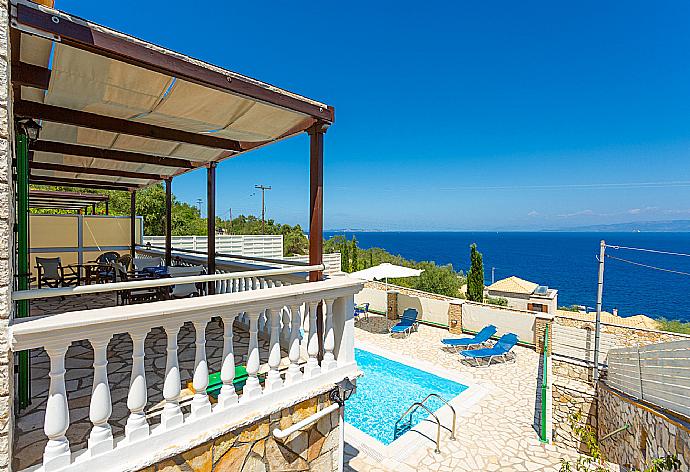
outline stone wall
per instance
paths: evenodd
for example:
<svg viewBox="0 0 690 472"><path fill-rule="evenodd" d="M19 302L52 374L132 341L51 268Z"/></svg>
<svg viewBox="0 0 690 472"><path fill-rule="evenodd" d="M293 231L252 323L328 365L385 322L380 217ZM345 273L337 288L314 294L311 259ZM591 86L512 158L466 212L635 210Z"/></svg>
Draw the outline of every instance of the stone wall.
<svg viewBox="0 0 690 472"><path fill-rule="evenodd" d="M605 459L628 467L632 466L641 469L653 459L675 454L681 462L680 471L690 471L690 426L686 420L674 417L651 405L640 403L601 384L598 393L599 438L600 438L630 423L630 428L601 442L600 446Z"/></svg>
<svg viewBox="0 0 690 472"><path fill-rule="evenodd" d="M688 339L688 336L675 333L632 327L615 325L606 323L601 323L601 332L611 334L615 336L620 347L640 346L658 343ZM595 326L594 322L574 319L560 316L555 316L555 322L561 325L594 330Z"/></svg>
<svg viewBox="0 0 690 472"><path fill-rule="evenodd" d="M340 458L340 428L338 411L334 412L307 428L297 432L280 441L275 439L270 432L275 428L285 429L330 405L328 394L324 394L259 420L251 425L227 433L213 440L185 452L141 470L140 472L242 472L297 471L332 472L338 470Z"/></svg>
<svg viewBox="0 0 690 472"><path fill-rule="evenodd" d="M580 364L576 364L571 361L556 359L552 359L553 374L556 376L581 382L590 384L593 383L593 368Z"/></svg>
<svg viewBox="0 0 690 472"><path fill-rule="evenodd" d="M13 424L13 359L9 347L7 335L9 322L12 312L10 294L13 278L12 254L13 250L14 198L11 173L14 149L12 139L13 134L9 78L9 2L5 0L0 0L0 472L9 470L10 464Z"/></svg>
<svg viewBox="0 0 690 472"><path fill-rule="evenodd" d="M597 425L597 401L595 389L588 384L568 379L557 377L552 384L553 400L553 441L555 445L562 446L586 452L587 450L573 431L569 419L570 415L580 411L582 415L582 420L588 422L596 431Z"/></svg>

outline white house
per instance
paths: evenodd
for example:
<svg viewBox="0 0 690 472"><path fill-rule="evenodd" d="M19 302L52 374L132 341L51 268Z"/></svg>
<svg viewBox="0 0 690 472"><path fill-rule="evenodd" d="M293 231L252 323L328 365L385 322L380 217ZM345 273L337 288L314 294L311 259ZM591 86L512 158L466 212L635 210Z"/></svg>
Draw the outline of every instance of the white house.
<svg viewBox="0 0 690 472"><path fill-rule="evenodd" d="M486 296L491 297L500 297L508 300L508 306L514 308L524 310L555 314L558 306L558 290L522 279L516 276L512 276L507 278L497 281L485 289Z"/></svg>

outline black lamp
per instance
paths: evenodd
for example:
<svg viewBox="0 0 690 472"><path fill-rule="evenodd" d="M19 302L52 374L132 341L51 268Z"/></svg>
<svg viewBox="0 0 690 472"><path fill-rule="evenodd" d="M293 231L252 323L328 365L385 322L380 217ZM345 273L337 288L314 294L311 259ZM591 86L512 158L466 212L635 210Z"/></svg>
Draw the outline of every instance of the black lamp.
<svg viewBox="0 0 690 472"><path fill-rule="evenodd" d="M17 120L17 126L25 133L28 138L30 142L35 142L38 138L41 127L37 122L32 119L25 119L27 118Z"/></svg>
<svg viewBox="0 0 690 472"><path fill-rule="evenodd" d="M344 379L336 383L336 387L330 393L330 399L335 402L342 406L356 391L356 386L347 376Z"/></svg>

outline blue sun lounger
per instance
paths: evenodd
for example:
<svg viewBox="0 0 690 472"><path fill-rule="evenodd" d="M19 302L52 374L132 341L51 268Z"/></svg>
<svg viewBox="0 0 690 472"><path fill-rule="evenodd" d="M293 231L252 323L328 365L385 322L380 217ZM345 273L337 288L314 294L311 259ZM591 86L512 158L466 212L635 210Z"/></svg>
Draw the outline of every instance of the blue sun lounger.
<svg viewBox="0 0 690 472"><path fill-rule="evenodd" d="M394 326L388 329L391 334L402 333L409 335L412 331L417 329L418 324L417 320L418 314L417 310L412 308L407 308L403 313L400 321Z"/></svg>
<svg viewBox="0 0 690 472"><path fill-rule="evenodd" d="M453 348L457 351L464 349L468 349L473 346L481 346L488 342L492 336L496 334L497 328L493 325L488 325L481 329L474 337L468 338L446 338L441 341L445 348Z"/></svg>
<svg viewBox="0 0 690 472"><path fill-rule="evenodd" d="M480 367L480 359L488 359L488 362L485 367L489 367L492 361L496 358L501 358L504 362L509 360L509 354L512 354L512 360L515 361L515 353L510 352L518 341L518 336L512 333L507 333L500 338L493 347L474 350L461 351L460 354L465 360L474 359L477 367Z"/></svg>

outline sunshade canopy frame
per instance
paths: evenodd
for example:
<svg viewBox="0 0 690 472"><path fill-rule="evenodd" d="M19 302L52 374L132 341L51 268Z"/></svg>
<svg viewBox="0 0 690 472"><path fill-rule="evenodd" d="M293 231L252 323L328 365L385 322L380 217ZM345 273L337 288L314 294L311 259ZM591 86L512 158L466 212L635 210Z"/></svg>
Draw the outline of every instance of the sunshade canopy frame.
<svg viewBox="0 0 690 472"><path fill-rule="evenodd" d="M85 211L89 208L95 209L95 206L105 203L106 215L108 212L109 195L45 190L29 190L29 208L40 209L57 210Z"/></svg>

